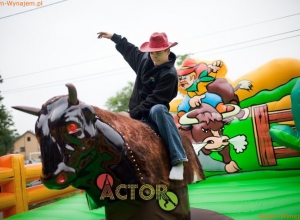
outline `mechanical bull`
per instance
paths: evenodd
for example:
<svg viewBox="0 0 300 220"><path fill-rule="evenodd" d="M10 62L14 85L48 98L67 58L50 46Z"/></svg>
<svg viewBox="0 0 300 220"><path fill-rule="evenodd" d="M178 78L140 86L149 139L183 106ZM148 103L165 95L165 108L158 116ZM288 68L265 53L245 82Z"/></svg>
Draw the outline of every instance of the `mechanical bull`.
<svg viewBox="0 0 300 220"><path fill-rule="evenodd" d="M190 219L191 215L187 193L187 184L200 181L205 178L198 158L188 137L181 132L182 141L188 157L188 162L184 163L184 180L174 181L167 179L171 168L168 151L161 138L145 124L139 121L92 106L86 104L78 100L76 88L71 84L67 84L69 94L64 96L57 96L44 103L41 109L21 106L12 107L18 110L38 116L35 128L36 135L41 147L42 170L41 179L46 187L52 189L62 189L71 185L76 188L85 190L90 208L96 208L105 206L107 219L155 219L157 215L166 217L163 219ZM128 195L127 200L119 200L113 195L121 184L122 190L118 192L124 197L133 190L129 185L137 184L137 188L146 184L153 186L163 185L177 194L179 204L171 213L160 209L155 198L150 201L145 201L140 198L134 200ZM109 182L111 191L103 198L104 185L99 177L104 175L112 177L113 183ZM153 210L150 212L143 212L146 210ZM144 193L149 195L146 189Z"/></svg>
<svg viewBox="0 0 300 220"><path fill-rule="evenodd" d="M227 117L226 113L222 114L218 113L216 109L209 105L204 103L202 103L200 107L189 112L180 118L179 123L182 125L179 129L185 132L192 142L195 150L201 162L203 169L209 171L226 171L230 173L236 172L241 169L238 166L235 161L233 161L230 155L230 148L229 144L231 143L234 147L237 153L243 152L246 148L247 143L245 135L239 135L230 139L229 137L223 134L224 125L229 124L232 119L231 117L225 118ZM222 156L222 161L213 160L209 155L213 152L217 152ZM235 109L238 111L240 109Z"/></svg>

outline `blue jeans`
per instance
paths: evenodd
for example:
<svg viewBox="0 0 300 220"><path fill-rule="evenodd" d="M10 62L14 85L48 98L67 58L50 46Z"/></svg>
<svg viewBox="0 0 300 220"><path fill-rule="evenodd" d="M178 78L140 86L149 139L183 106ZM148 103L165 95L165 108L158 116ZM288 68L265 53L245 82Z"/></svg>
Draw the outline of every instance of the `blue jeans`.
<svg viewBox="0 0 300 220"><path fill-rule="evenodd" d="M185 150L183 147L180 135L177 128L173 118L171 114L169 113L167 108L166 106L161 104L157 104L151 108L148 117L145 117L141 119L141 121L147 124L159 135L160 135L163 140L167 146L170 153L171 163L173 165L177 164L179 162L183 161L187 161Z"/></svg>

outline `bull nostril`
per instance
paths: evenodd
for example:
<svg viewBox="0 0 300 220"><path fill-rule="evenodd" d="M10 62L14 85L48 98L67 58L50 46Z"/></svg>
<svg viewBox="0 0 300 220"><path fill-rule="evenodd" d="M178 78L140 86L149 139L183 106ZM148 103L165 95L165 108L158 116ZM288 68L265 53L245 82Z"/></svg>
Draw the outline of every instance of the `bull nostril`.
<svg viewBox="0 0 300 220"><path fill-rule="evenodd" d="M213 140L209 140L208 142L207 140L207 144L214 144L214 141Z"/></svg>
<svg viewBox="0 0 300 220"><path fill-rule="evenodd" d="M66 178L65 174L61 173L60 173L57 178L57 182L58 184L62 184L65 183L67 178Z"/></svg>
<svg viewBox="0 0 300 220"><path fill-rule="evenodd" d="M230 139L225 139L221 142L225 143L223 142L228 142L229 140Z"/></svg>

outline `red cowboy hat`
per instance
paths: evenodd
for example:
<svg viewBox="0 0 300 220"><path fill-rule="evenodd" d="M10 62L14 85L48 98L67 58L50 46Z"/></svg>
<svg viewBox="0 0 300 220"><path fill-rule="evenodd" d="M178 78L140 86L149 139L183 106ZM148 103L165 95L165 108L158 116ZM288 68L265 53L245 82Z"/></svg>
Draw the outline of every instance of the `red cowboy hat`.
<svg viewBox="0 0 300 220"><path fill-rule="evenodd" d="M187 58L183 61L182 66L179 70L177 70L178 77L179 76L183 76L189 74L193 72L195 72L196 69L198 64L192 59L191 58Z"/></svg>
<svg viewBox="0 0 300 220"><path fill-rule="evenodd" d="M140 47L140 51L145 52L152 52L161 51L172 47L178 44L177 42L171 43L172 42L168 42L168 38L166 34L164 32L160 33L156 32L152 34L150 38L150 41L148 42L143 43Z"/></svg>

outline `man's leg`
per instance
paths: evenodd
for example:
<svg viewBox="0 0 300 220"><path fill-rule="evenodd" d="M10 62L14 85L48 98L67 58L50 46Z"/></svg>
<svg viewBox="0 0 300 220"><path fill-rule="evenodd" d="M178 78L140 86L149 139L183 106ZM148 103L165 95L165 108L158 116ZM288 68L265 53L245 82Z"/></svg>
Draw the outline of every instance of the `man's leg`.
<svg viewBox="0 0 300 220"><path fill-rule="evenodd" d="M148 120L156 124L160 135L166 144L170 153L172 168L169 177L170 179L183 180L183 162L187 160L186 154L182 144L181 138L173 118L171 114L169 113L167 107L161 104L159 104L152 107L149 114Z"/></svg>

